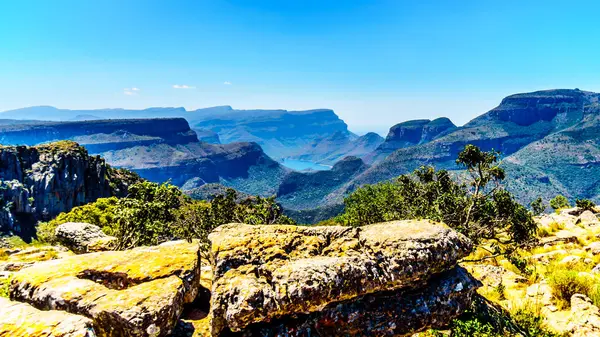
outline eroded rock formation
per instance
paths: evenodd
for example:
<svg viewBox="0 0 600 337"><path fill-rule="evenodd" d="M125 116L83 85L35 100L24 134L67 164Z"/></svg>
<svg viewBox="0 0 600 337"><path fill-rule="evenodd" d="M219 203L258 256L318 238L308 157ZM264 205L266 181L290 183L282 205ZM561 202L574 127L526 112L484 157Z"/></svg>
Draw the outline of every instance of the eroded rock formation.
<svg viewBox="0 0 600 337"><path fill-rule="evenodd" d="M68 256L27 266L13 274L9 289L11 301L0 301L0 314L8 309L15 313L0 319L7 322L0 329L0 336L11 336L28 328L47 327L48 331L66 331L71 334L53 334L57 336L153 336L333 336L403 336L431 327L442 327L469 307L479 283L455 263L471 251L471 243L462 235L443 225L422 221L399 221L354 228L350 227L256 226L233 224L221 226L211 234L210 266L201 264L198 242L175 241L152 247L142 247L127 251L111 251ZM59 319L74 323L65 327Z"/></svg>
<svg viewBox="0 0 600 337"><path fill-rule="evenodd" d="M68 211L77 206L92 202L99 198L114 196L122 196L126 194L128 181L135 176L123 177L124 171L115 170L108 166L103 159L97 156L90 156L84 148L73 142L64 141L35 147L19 146L12 147L0 146L0 231L14 231L26 236L32 231L35 220L48 220L62 212Z"/></svg>
<svg viewBox="0 0 600 337"><path fill-rule="evenodd" d="M424 221L396 221L357 228L336 226L322 227L278 226L254 226L239 224L224 225L216 229L210 236L214 261L212 296L211 301L213 336L226 328L237 332L254 323L266 322L289 315L313 313L322 311L329 305L355 299L361 296L387 291L418 288L434 275L452 269L459 259L467 255L471 248L471 243L467 238L445 226ZM391 301L381 298L382 306L389 305ZM465 292L471 293L473 287L466 287Z"/></svg>

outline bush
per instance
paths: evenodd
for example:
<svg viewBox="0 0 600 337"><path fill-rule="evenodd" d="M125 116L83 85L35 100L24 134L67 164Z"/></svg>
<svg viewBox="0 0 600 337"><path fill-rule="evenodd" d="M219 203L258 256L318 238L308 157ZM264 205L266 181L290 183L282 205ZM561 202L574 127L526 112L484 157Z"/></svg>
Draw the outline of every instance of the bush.
<svg viewBox="0 0 600 337"><path fill-rule="evenodd" d="M9 293L10 277L8 278L0 279L0 297L9 297Z"/></svg>
<svg viewBox="0 0 600 337"><path fill-rule="evenodd" d="M538 197L537 199L532 202L531 201L530 207L531 205L532 212L534 216L539 216L544 213L546 209L546 204L545 206L541 197Z"/></svg>
<svg viewBox="0 0 600 337"><path fill-rule="evenodd" d="M547 330L546 329L543 324L543 317L538 313L532 311L525 308L520 308L511 315L517 325L522 329L523 329L527 336L532 337L562 337L558 334Z"/></svg>
<svg viewBox="0 0 600 337"><path fill-rule="evenodd" d="M593 285L593 281L589 278L584 276L580 276L578 271L558 267L554 267L548 278L549 284L551 286L553 295L558 300L559 307L564 308L570 307L570 302L572 295L579 294L589 295L594 290Z"/></svg>
<svg viewBox="0 0 600 337"><path fill-rule="evenodd" d="M99 198L96 202L82 206L76 207L69 212L59 214L56 218L48 222L40 223L37 228L37 237L39 241L45 242L51 244L58 244L55 235L55 230L58 225L68 222L83 222L93 224L101 227L106 234L110 235L114 235L115 216L116 208L120 200L115 197L109 198Z"/></svg>
<svg viewBox="0 0 600 337"><path fill-rule="evenodd" d="M384 221L423 218L445 223L466 235L476 243L486 239L494 240L503 245L526 242L534 236L538 228L533 220L532 215L525 207L516 202L510 193L500 188L499 183L504 177L504 172L497 164L497 152L483 152L473 145L468 145L459 155L458 163L467 169L471 178L468 184L461 184L454 181L447 170L436 170L432 167L422 167L414 171L412 175L403 175L392 181L361 187L344 199L345 212L335 220L345 225L360 226Z"/></svg>
<svg viewBox="0 0 600 337"><path fill-rule="evenodd" d="M594 211L595 203L590 200L586 199L577 199L576 202L576 207L577 207L585 211L585 210Z"/></svg>
<svg viewBox="0 0 600 337"><path fill-rule="evenodd" d="M569 208L571 207L567 198L561 195L557 195L556 197L550 200L550 206L555 210L557 210L565 208Z"/></svg>
<svg viewBox="0 0 600 337"><path fill-rule="evenodd" d="M66 222L85 222L100 226L104 232L117 238L117 249L126 249L143 245L155 245L165 241L176 239L198 239L206 244L208 233L214 228L225 223L238 222L253 224L292 224L294 221L283 215L281 209L272 198L251 197L238 202L236 191L229 189L225 195L216 196L211 202L193 200L184 194L176 187L167 183L159 184L144 181L129 186L127 197L120 199L115 198L99 199L93 203L73 209L69 212L60 214L55 220L38 225L37 232L39 240L50 244L58 243L54 234L57 226Z"/></svg>

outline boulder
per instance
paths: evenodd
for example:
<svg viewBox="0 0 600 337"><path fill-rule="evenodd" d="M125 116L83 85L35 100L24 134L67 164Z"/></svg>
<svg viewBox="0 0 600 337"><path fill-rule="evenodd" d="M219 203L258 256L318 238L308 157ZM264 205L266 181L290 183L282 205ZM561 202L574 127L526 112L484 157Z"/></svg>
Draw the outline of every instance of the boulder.
<svg viewBox="0 0 600 337"><path fill-rule="evenodd" d="M27 304L11 301L0 296L0 336L13 337L96 337L91 320L85 317L71 314L61 311L41 311Z"/></svg>
<svg viewBox="0 0 600 337"><path fill-rule="evenodd" d="M579 256L574 255L570 255L565 257L558 263L565 265L572 265L577 263L583 259Z"/></svg>
<svg viewBox="0 0 600 337"><path fill-rule="evenodd" d="M67 247L77 253L85 253L93 251L100 251L111 250L112 246L116 240L116 238L106 235L98 226L87 223L67 222L56 227L55 235L60 242Z"/></svg>
<svg viewBox="0 0 600 337"><path fill-rule="evenodd" d="M434 275L454 267L459 259L467 255L473 247L467 238L446 226L425 221L396 221L357 228L336 226L312 227L278 225L258 226L231 224L219 227L209 236L213 258L213 277L211 307L213 336L225 328L238 332L254 323L264 322L288 315L318 312L330 305L374 293L414 287L422 284Z"/></svg>
<svg viewBox="0 0 600 337"><path fill-rule="evenodd" d="M572 337L585 337L600 336L600 311L586 295L576 294L571 297L571 317L568 328Z"/></svg>
<svg viewBox="0 0 600 337"><path fill-rule="evenodd" d="M142 247L127 251L100 252L74 256L56 260L38 263L27 269L14 274L9 290L11 298L29 303L41 310L62 310L91 318L98 334L102 336L166 336L176 324L185 303L191 303L195 299L200 287L200 269L199 246L197 242L191 243L176 241L153 247Z"/></svg>
<svg viewBox="0 0 600 337"><path fill-rule="evenodd" d="M404 336L430 328L440 328L445 326L465 310L471 306L471 302L480 284L461 267L456 267L427 281L418 289L399 290L365 295L354 300L330 304L319 312L279 321L269 324L258 324L250 326L238 335L246 337L264 337L279 336L294 337L309 336L318 337L341 336Z"/></svg>
<svg viewBox="0 0 600 337"><path fill-rule="evenodd" d="M600 242L598 241L597 241L589 244L589 245L585 247L585 250L590 252L595 255L600 254Z"/></svg>
<svg viewBox="0 0 600 337"><path fill-rule="evenodd" d="M588 210L586 210L579 215L577 222L585 226L593 226L598 225L599 221L596 215L592 212Z"/></svg>

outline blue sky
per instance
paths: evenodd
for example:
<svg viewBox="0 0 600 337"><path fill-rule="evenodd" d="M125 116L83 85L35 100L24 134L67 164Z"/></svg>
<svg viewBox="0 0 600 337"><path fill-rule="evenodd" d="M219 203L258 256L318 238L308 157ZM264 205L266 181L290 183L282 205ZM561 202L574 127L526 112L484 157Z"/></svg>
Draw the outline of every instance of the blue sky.
<svg viewBox="0 0 600 337"><path fill-rule="evenodd" d="M503 97L512 93L560 87L600 91L600 26L598 22L600 3L596 1L359 1L312 1L256 0L252 1L152 0L54 1L0 0L0 110L36 105L51 105L64 108L102 108L109 107L142 108L153 106L183 106L189 109L218 105L231 105L235 108L283 108L287 109L332 108L356 131L375 130L383 133L393 124L409 119L448 116L459 125L496 106Z"/></svg>

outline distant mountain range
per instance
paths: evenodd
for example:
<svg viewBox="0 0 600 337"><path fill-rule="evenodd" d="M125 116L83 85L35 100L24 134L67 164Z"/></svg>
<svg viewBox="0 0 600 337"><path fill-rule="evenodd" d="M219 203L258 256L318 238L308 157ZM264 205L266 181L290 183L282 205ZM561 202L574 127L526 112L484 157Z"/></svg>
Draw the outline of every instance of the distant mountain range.
<svg viewBox="0 0 600 337"><path fill-rule="evenodd" d="M0 113L0 144L34 144L60 139L72 139L87 147L90 152L103 155L110 164L129 168L154 181L171 181L187 190L196 190L205 183L218 183L251 194L269 195L276 194L279 202L289 211L308 221L326 217L315 208L338 213L343 197L361 185L384 181L426 165L458 171L455 161L457 154L468 144L474 144L485 150L495 149L501 152L507 175L506 186L525 204L540 196L549 199L557 194L563 194L571 199L586 197L600 202L600 146L600 94L578 90L560 89L512 95L502 100L499 106L461 126L456 126L447 118L406 121L393 126L385 139L374 133L358 136L349 131L347 125L331 110L288 111L284 110L236 110L226 106L188 111L182 108L154 108L143 110L106 109L102 110L65 110L48 107L34 107ZM316 172L295 172L280 165L277 160L291 158L331 165L332 170ZM94 120L98 118L125 118L154 118L147 120ZM62 122L41 122L34 119L57 120Z"/></svg>
<svg viewBox="0 0 600 337"><path fill-rule="evenodd" d="M172 108L152 108L140 110L114 109L78 110L60 109L49 106L38 106L8 111L0 113L1 119L20 119L52 121L76 121L106 119L174 118L175 117L185 118L191 127L199 136L200 140L213 143L256 142L271 157L277 160L288 158L302 158L306 160L331 164L346 155L362 155L375 150L377 141L361 139L349 131L347 125L330 109L321 109L302 111L272 110L236 110L229 106L221 106L188 111L182 107ZM326 139L335 135L337 139L335 144L328 147ZM310 149L315 146L315 153L311 156ZM322 142L319 146L313 145Z"/></svg>
<svg viewBox="0 0 600 337"><path fill-rule="evenodd" d="M91 154L100 154L110 165L131 169L147 179L159 182L169 181L173 184L191 189L207 183L220 183L251 194L267 196L273 195L278 188L280 182L289 171L264 153L257 143L241 142L221 145L200 142L195 132L191 130L186 120L182 118L124 119L65 122L36 122L28 121L22 124L6 120L0 121L0 145L33 145L60 140L73 140L84 146Z"/></svg>

